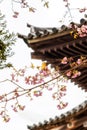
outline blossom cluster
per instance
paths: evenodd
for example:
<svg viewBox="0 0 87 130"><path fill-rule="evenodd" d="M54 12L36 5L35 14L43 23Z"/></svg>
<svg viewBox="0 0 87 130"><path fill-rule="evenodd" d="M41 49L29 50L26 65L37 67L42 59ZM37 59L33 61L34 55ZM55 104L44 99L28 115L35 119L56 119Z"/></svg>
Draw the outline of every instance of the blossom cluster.
<svg viewBox="0 0 87 130"><path fill-rule="evenodd" d="M65 88L68 88L64 85L59 85L58 90L58 91L53 93L52 95L53 99L55 99L59 101L59 105L58 103L57 107L60 111L61 110L65 108L68 104L68 102L64 102L61 100L62 98L63 97L67 94L65 92L68 90Z"/></svg>
<svg viewBox="0 0 87 130"><path fill-rule="evenodd" d="M25 68L17 70L14 68L13 67L14 71L11 75L11 80L14 81L19 82L19 78L21 77L22 78L23 76L23 80L25 84L30 85L34 85L39 84L43 82L44 82L44 78L51 76L51 72L49 68L46 64L44 61L41 66L36 66L36 67L31 63L32 64L28 67L25 67ZM31 74L33 69L35 70L34 75Z"/></svg>
<svg viewBox="0 0 87 130"><path fill-rule="evenodd" d="M87 61L86 62L87 57L86 56L82 56L78 58L77 58L76 62L74 59L76 58L70 57L71 58L64 57L61 61L61 63L65 65L68 64L69 64L70 68L69 70L65 72L66 76L70 77L71 78L75 78L81 75L81 72L77 69L82 65L84 65Z"/></svg>
<svg viewBox="0 0 87 130"><path fill-rule="evenodd" d="M16 86L16 88L9 92L5 94L0 95L0 105L4 103L4 104L3 108L1 105L0 114L1 116L5 122L8 122L10 119L8 112L7 107L9 101L13 100L16 102L10 106L14 112L18 112L20 110L24 111L25 105L21 105L19 102L19 98L22 96L24 96L28 97L28 99L32 100L37 97L39 97L43 95L43 90L46 89L49 91L53 90L57 87L56 91L52 93L52 98L58 101L58 102L57 106L58 110L64 109L68 104L67 102L63 102L62 97L64 97L66 94L67 86L63 85L63 81L65 83L67 80L68 79L64 77L59 74L59 67L53 68L45 62L41 62L43 63L39 66L35 66L32 62L30 66L24 66L26 67L18 70L16 70L13 66L13 71L11 75L11 79L7 79L1 82L9 81ZM65 71L64 74L65 75L68 77L72 78L76 78L81 75L81 73L78 69L80 66L85 65L86 65L87 61L87 57L84 55L85 56L75 57L65 57L59 62L64 65L69 65L69 67L68 71ZM22 81L25 86L20 85L20 81ZM34 72L34 75L31 74L31 70L35 71ZM61 81L62 83L62 85L58 83ZM28 88L26 88L26 85L28 85Z"/></svg>
<svg viewBox="0 0 87 130"><path fill-rule="evenodd" d="M36 10L36 8L35 8L31 6L30 6L29 2L26 1L28 0L11 0L12 7L13 15L14 18L18 18L19 14L19 11L14 11L17 9L14 9L14 5L17 4L19 4L21 8L28 8L29 12L33 12L33 14ZM73 10L73 8L70 8L70 1L68 0L63 0L64 4L65 2L65 7L68 9L67 14L70 13L71 14L71 10ZM43 4L44 7L49 8L49 1L47 0L40 0ZM74 8L74 11L76 9L77 10L81 13L85 13L83 12L87 11L87 8L85 7L81 8ZM66 13L63 17L65 18L66 17ZM72 14L71 16L70 14L71 20L72 18ZM2 1L3 1L4 0L2 0ZM61 21L61 20L60 19L60 21Z"/></svg>
<svg viewBox="0 0 87 130"><path fill-rule="evenodd" d="M29 6L28 7L28 2L25 1L27 0L14 1L12 0L12 6L13 16L14 18L18 18L19 12L18 11L14 11L14 7L13 9L14 5L13 7L14 4L13 3L15 2L21 5L21 8L28 8Z"/></svg>
<svg viewBox="0 0 87 130"><path fill-rule="evenodd" d="M11 75L11 79L7 79L1 82L3 82L8 81L12 83L12 84L16 86L16 88L9 92L5 94L0 95L0 104L1 108L3 109L0 109L0 114L4 121L7 122L10 120L10 116L9 116L7 108L8 102L13 101L15 101L15 103L11 104L11 107L14 112L18 112L20 110L24 111L25 105L21 105L19 100L21 97L22 96L28 97L28 99L32 100L37 97L39 97L43 95L43 90L46 89L49 91L53 90L53 88L58 87L58 91L54 92L52 96L54 100L55 98L58 102L57 108L59 109L63 109L67 106L66 104L68 103L64 103L62 100L62 97L66 95L65 93L66 91L66 86L62 85L59 85L57 86L56 82L62 81L63 82L67 81L62 77L59 74L59 70L55 70L55 69L50 67L46 62L41 62L43 63L39 66L34 66L34 64L32 64L28 67L26 67L22 69L16 70L13 66L13 71ZM25 86L19 85L22 78L23 83L24 81ZM33 69L34 71L34 75L31 75L31 73L28 73L28 72ZM26 85L28 85L28 88L26 88ZM1 106L2 104L5 106ZM36 70L36 74L35 72Z"/></svg>
<svg viewBox="0 0 87 130"><path fill-rule="evenodd" d="M79 37L83 37L87 36L87 25L83 25L79 28L78 26L77 31L77 32L79 36Z"/></svg>
<svg viewBox="0 0 87 130"><path fill-rule="evenodd" d="M80 27L73 23L71 25L70 23L70 28L72 28L72 31L70 33L74 38L75 39L79 37L83 37L87 36L87 25L85 24L81 25Z"/></svg>
<svg viewBox="0 0 87 130"><path fill-rule="evenodd" d="M29 12L30 12L34 13L36 10L37 9L33 7L29 5L29 4L26 0L22 0L18 1L19 0L16 1L12 0L12 6L13 16L14 18L18 18L19 14L19 12L14 10L13 6L14 8L14 3L18 4L22 7L20 8L28 8ZM43 6L47 8L49 7L49 2L45 0L41 0L42 3L43 1Z"/></svg>

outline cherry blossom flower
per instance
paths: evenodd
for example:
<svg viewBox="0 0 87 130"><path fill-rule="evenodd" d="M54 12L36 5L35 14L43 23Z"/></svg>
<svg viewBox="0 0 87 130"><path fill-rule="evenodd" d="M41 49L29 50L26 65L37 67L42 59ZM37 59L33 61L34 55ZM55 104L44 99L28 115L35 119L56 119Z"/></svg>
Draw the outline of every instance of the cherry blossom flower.
<svg viewBox="0 0 87 130"><path fill-rule="evenodd" d="M82 59L79 59L75 62L79 65L82 63Z"/></svg>
<svg viewBox="0 0 87 130"><path fill-rule="evenodd" d="M81 75L81 72L77 70L73 72L72 78L75 78Z"/></svg>
<svg viewBox="0 0 87 130"><path fill-rule="evenodd" d="M18 18L19 12L14 11L13 14L14 12L13 16L14 18Z"/></svg>
<svg viewBox="0 0 87 130"><path fill-rule="evenodd" d="M82 25L81 27L77 28L78 35L81 37L83 37L87 36L87 25Z"/></svg>
<svg viewBox="0 0 87 130"><path fill-rule="evenodd" d="M18 112L17 108L12 105L13 110L14 112Z"/></svg>
<svg viewBox="0 0 87 130"><path fill-rule="evenodd" d="M81 27L81 31L84 33L87 33L87 25L82 25Z"/></svg>
<svg viewBox="0 0 87 130"><path fill-rule="evenodd" d="M12 80L15 80L15 76L12 72L11 76Z"/></svg>
<svg viewBox="0 0 87 130"><path fill-rule="evenodd" d="M26 84L30 84L30 76L26 77L25 78L25 82Z"/></svg>
<svg viewBox="0 0 87 130"><path fill-rule="evenodd" d="M87 9L87 8L83 8L78 10L80 11L78 12L82 13L86 11Z"/></svg>
<svg viewBox="0 0 87 130"><path fill-rule="evenodd" d="M65 93L60 92L59 95L60 98L66 95Z"/></svg>
<svg viewBox="0 0 87 130"><path fill-rule="evenodd" d="M4 97L2 94L0 97L0 99L1 101Z"/></svg>
<svg viewBox="0 0 87 130"><path fill-rule="evenodd" d="M61 62L63 64L67 64L68 60L68 58L66 57L64 57Z"/></svg>
<svg viewBox="0 0 87 130"><path fill-rule="evenodd" d="M19 109L23 111L25 108L25 104L24 106L20 105L18 105Z"/></svg>
<svg viewBox="0 0 87 130"><path fill-rule="evenodd" d="M42 96L42 92L40 91L34 91L34 96L38 97L41 96Z"/></svg>
<svg viewBox="0 0 87 130"><path fill-rule="evenodd" d="M33 69L37 69L38 73L37 71L33 76L26 72L28 68L29 70L30 67L26 67L23 69L15 70L17 69L13 68L14 73L11 74L11 80L7 80L14 84L18 86L14 90L10 92L5 94L3 98L3 95L0 95L1 97L1 101L2 103L2 99L6 104L3 109L4 109L5 112L5 110L7 106L7 103L12 100L16 100L16 103L15 104L11 106L13 111L16 112L18 112L20 110L24 110L25 106L20 105L18 100L20 96L24 96L24 95L28 97L29 97L30 100L33 100L33 96L38 97L42 96L43 92L41 91L45 88L50 91L51 90L56 86L56 81L51 83L51 87L50 84L49 85L51 79L52 82L53 80L58 78L58 74L59 70L56 71L56 69L52 69L48 66L47 65L46 63L45 63L38 67L38 68L34 66L34 68L31 69ZM56 99L58 102L63 96L67 95L64 93L66 90L65 86L61 85L63 86L59 86L58 85L59 89L56 93L52 95L54 99ZM23 87L17 83L16 84L17 80L16 82L17 79L19 83L20 82L20 78L22 78L24 83L26 84L33 85L34 85L34 87L27 89ZM46 77L50 79L46 82L45 81ZM65 60L67 59L67 63L68 62L68 58L64 58L66 59ZM4 112L1 113L2 114L1 117L3 114ZM64 80L63 77L62 80ZM37 87L38 89L38 90L36 89ZM4 97L4 101L3 99Z"/></svg>
<svg viewBox="0 0 87 130"><path fill-rule="evenodd" d="M68 104L69 103L66 103L60 102L57 106L58 109L61 110L65 108Z"/></svg>
<svg viewBox="0 0 87 130"><path fill-rule="evenodd" d="M66 89L67 91L66 86L63 85L60 89L62 91L66 91Z"/></svg>
<svg viewBox="0 0 87 130"><path fill-rule="evenodd" d="M69 71L65 74L69 77L70 77L72 73L72 71Z"/></svg>
<svg viewBox="0 0 87 130"><path fill-rule="evenodd" d="M4 115L3 117L3 121L8 122L9 122L10 118L9 115Z"/></svg>

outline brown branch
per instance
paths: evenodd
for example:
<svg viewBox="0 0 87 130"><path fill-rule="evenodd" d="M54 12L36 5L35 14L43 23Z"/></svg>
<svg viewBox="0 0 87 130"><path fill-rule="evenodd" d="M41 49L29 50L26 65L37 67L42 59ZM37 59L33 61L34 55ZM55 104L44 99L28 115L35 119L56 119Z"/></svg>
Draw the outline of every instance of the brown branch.
<svg viewBox="0 0 87 130"><path fill-rule="evenodd" d="M2 99L0 103L3 102L9 101L18 98L30 92L30 91L32 91L32 90L40 87L50 83L51 82L57 79L58 80L57 82L58 82L62 80L63 76L59 75L59 71L58 72L56 71L56 73L53 73L53 75L56 75L57 74L57 76L56 77L52 78L49 80L43 83L42 84L36 85L33 87L28 89L26 89L22 87L18 84L17 83L9 79L5 79L6 80L0 81L0 83L2 83L8 81L17 86L18 88L16 88L16 89L6 94L6 96L4 95L4 97L11 95L13 92L14 96L8 99L4 100ZM81 67L83 65L83 63L87 65L86 61L87 62L87 59L85 60L79 65L73 67L69 69L65 72L62 73L64 75L66 74L66 72L70 71L70 70L77 69L78 67ZM18 96L15 95L15 91L17 91ZM21 89L21 90L18 90L18 89ZM21 94L19 94L21 92ZM57 73L58 73L58 74Z"/></svg>
<svg viewBox="0 0 87 130"><path fill-rule="evenodd" d="M9 79L7 79L0 81L0 83L2 83L8 81L12 83L17 86L23 90L25 90L25 89L16 83Z"/></svg>
<svg viewBox="0 0 87 130"><path fill-rule="evenodd" d="M27 92L24 91L25 92L17 96L15 96L5 100L2 100L0 103L5 102L7 102L18 98L30 92L26 91ZM7 96L11 94L11 93L14 93L14 91L12 91L12 92L8 94L7 95Z"/></svg>
<svg viewBox="0 0 87 130"><path fill-rule="evenodd" d="M59 78L61 78L57 81L61 81L63 77L60 76L62 75L58 75L58 76L52 79L48 80L48 81L43 83L39 85L36 85L36 86L29 89L25 89L16 83L11 80L7 79L2 81L0 81L0 83L8 81L12 83L17 86L18 86L18 88L17 88L14 90L10 92L7 94L6 93L6 97L7 95L11 95L13 93L15 95L15 90L17 90L17 91L18 95L19 96L16 96L10 98L5 100L1 100L0 104L1 103L4 102L8 101L7 102L14 99L18 98L28 93L34 89L38 88L47 84ZM22 90L18 90L16 89L20 88ZM19 94L19 92L24 92L21 94ZM5 97L5 96L4 95L4 97Z"/></svg>

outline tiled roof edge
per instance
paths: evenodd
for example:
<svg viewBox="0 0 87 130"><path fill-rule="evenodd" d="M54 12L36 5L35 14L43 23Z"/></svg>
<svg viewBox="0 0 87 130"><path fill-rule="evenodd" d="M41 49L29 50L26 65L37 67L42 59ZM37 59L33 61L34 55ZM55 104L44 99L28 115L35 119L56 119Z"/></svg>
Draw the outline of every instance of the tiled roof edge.
<svg viewBox="0 0 87 130"><path fill-rule="evenodd" d="M86 110L87 110L87 100L84 101L84 102L80 104L76 107L71 110L66 112L65 114L61 114L60 116L55 116L55 118L54 119L50 118L49 121L45 120L44 121L43 123L39 122L38 125L34 124L32 125L34 126L29 126L28 124L27 128L30 130L35 130L35 128L40 128L41 127L42 128L45 124L45 126L51 124L53 125L57 123L61 123L62 121L72 118L70 117L74 117L80 114Z"/></svg>
<svg viewBox="0 0 87 130"><path fill-rule="evenodd" d="M27 27L31 28L30 29L30 32L28 36L28 39L31 40L42 37L54 34L58 33L59 34L63 32L71 29L71 25L73 28L75 24L76 25L79 27L84 24L87 24L87 20L83 18L81 20L80 18L80 23L76 24L78 23L71 22L68 26L64 25L61 25L61 27L45 27L41 28L43 27L38 27L28 24L27 23Z"/></svg>

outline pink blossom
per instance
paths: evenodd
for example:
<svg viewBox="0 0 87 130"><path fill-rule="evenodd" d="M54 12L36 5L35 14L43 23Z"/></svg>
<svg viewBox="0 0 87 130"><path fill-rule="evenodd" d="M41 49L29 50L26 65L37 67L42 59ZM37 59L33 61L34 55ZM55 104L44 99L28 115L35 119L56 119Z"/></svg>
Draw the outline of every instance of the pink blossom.
<svg viewBox="0 0 87 130"><path fill-rule="evenodd" d="M1 95L0 97L0 101L1 100L5 97Z"/></svg>
<svg viewBox="0 0 87 130"><path fill-rule="evenodd" d="M80 11L78 12L82 13L86 11L87 9L85 8L83 8L78 10Z"/></svg>
<svg viewBox="0 0 87 130"><path fill-rule="evenodd" d="M23 106L19 105L19 109L23 111L25 108L25 106Z"/></svg>
<svg viewBox="0 0 87 130"><path fill-rule="evenodd" d="M12 105L11 107L12 107L14 112L18 112L17 108L16 107Z"/></svg>
<svg viewBox="0 0 87 130"><path fill-rule="evenodd" d="M6 116L3 116L3 118L5 122L9 122L10 118L8 115L4 115Z"/></svg>
<svg viewBox="0 0 87 130"><path fill-rule="evenodd" d="M16 18L18 17L19 13L19 12L14 11L13 17Z"/></svg>
<svg viewBox="0 0 87 130"><path fill-rule="evenodd" d="M72 73L73 72L69 71L65 74L70 77Z"/></svg>
<svg viewBox="0 0 87 130"><path fill-rule="evenodd" d="M82 34L81 29L82 28L77 28L77 31L79 35Z"/></svg>
<svg viewBox="0 0 87 130"><path fill-rule="evenodd" d="M83 37L87 36L86 34L81 34L78 36Z"/></svg>
<svg viewBox="0 0 87 130"><path fill-rule="evenodd" d="M82 60L80 59L79 60L78 58L77 63L79 66L82 62Z"/></svg>
<svg viewBox="0 0 87 130"><path fill-rule="evenodd" d="M20 69L19 72L20 70L20 75L23 76L24 76L25 70L26 69Z"/></svg>
<svg viewBox="0 0 87 130"><path fill-rule="evenodd" d="M81 72L80 71L76 71L73 75L72 78L75 78L81 75Z"/></svg>
<svg viewBox="0 0 87 130"><path fill-rule="evenodd" d="M80 37L85 37L87 34L87 25L83 25L79 28L77 28L77 31Z"/></svg>
<svg viewBox="0 0 87 130"><path fill-rule="evenodd" d="M59 93L60 97L60 98L66 95L66 94L61 92Z"/></svg>
<svg viewBox="0 0 87 130"><path fill-rule="evenodd" d="M60 110L65 108L68 104L68 103L59 102L61 103L58 105L57 106L58 109Z"/></svg>
<svg viewBox="0 0 87 130"><path fill-rule="evenodd" d="M78 73L78 76L82 75L81 74L80 70Z"/></svg>
<svg viewBox="0 0 87 130"><path fill-rule="evenodd" d="M86 25L82 25L81 28L82 33L87 33L87 26Z"/></svg>
<svg viewBox="0 0 87 130"><path fill-rule="evenodd" d="M18 78L17 80L16 78L16 82L19 82Z"/></svg>
<svg viewBox="0 0 87 130"><path fill-rule="evenodd" d="M42 96L42 92L38 91L34 91L34 96L39 97L37 96Z"/></svg>
<svg viewBox="0 0 87 130"><path fill-rule="evenodd" d="M13 15L14 19L15 18L19 17L17 15Z"/></svg>
<svg viewBox="0 0 87 130"><path fill-rule="evenodd" d="M77 76L77 74L75 74L71 77L74 78L78 77Z"/></svg>
<svg viewBox="0 0 87 130"><path fill-rule="evenodd" d="M14 112L18 112L17 108L15 106L13 109Z"/></svg>
<svg viewBox="0 0 87 130"><path fill-rule="evenodd" d="M66 91L66 86L64 86L59 89L62 91Z"/></svg>
<svg viewBox="0 0 87 130"><path fill-rule="evenodd" d="M16 75L12 74L11 75L12 80L15 80L15 76Z"/></svg>
<svg viewBox="0 0 87 130"><path fill-rule="evenodd" d="M68 58L66 57L64 57L61 62L63 64L67 64L68 60Z"/></svg>
<svg viewBox="0 0 87 130"><path fill-rule="evenodd" d="M25 82L26 84L30 84L30 77L25 77Z"/></svg>

